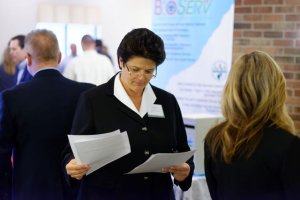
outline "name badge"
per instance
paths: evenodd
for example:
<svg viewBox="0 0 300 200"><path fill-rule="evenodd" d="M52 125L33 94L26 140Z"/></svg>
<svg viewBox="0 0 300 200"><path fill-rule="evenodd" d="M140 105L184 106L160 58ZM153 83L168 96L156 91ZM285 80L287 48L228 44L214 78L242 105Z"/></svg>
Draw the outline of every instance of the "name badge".
<svg viewBox="0 0 300 200"><path fill-rule="evenodd" d="M154 104L150 107L150 108L148 112L148 116L150 117L165 118L164 113L162 107L162 105Z"/></svg>

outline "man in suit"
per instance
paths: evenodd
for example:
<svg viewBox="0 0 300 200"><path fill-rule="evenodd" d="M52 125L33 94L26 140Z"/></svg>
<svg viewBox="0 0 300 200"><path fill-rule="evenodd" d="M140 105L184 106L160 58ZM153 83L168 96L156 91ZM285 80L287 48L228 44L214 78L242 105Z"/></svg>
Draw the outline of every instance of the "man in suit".
<svg viewBox="0 0 300 200"><path fill-rule="evenodd" d="M18 73L17 78L17 84L31 80L32 78L31 74L28 72L26 58L26 52L24 48L24 45L25 35L17 35L10 40L9 44L10 54L15 63L17 63L17 69Z"/></svg>
<svg viewBox="0 0 300 200"><path fill-rule="evenodd" d="M25 41L25 47L27 55L28 65L28 70L33 76L32 80L19 85L3 93L0 100L0 189L0 193L5 193L9 195L10 181L1 178L9 176L12 169L12 198L17 200L22 199L40 200L41 199L70 199L72 196L70 188L68 188L64 178L64 171L61 162L61 153L68 142L67 136L70 132L72 123L73 116L79 95L84 91L92 87L92 84L80 83L67 79L61 75L57 68L61 58L57 38L51 31L45 30L34 30L27 35ZM10 158L13 150L13 167L12 167Z"/></svg>

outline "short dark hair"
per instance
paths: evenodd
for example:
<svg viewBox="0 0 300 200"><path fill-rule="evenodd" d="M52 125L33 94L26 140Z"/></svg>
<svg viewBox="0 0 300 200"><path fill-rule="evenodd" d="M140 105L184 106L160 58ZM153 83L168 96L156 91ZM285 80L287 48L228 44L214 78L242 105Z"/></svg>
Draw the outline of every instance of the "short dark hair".
<svg viewBox="0 0 300 200"><path fill-rule="evenodd" d="M81 40L82 43L95 43L95 41L91 35L86 34L86 35L83 36Z"/></svg>
<svg viewBox="0 0 300 200"><path fill-rule="evenodd" d="M149 59L153 60L156 64L157 66L161 64L165 59L166 55L165 56L164 44L163 40L157 35L153 32L148 29L144 28L137 28L139 29L134 29L125 35L120 44L117 51L118 62L119 62L119 58L123 58L122 59L125 64L131 57L136 56L140 56Z"/></svg>
<svg viewBox="0 0 300 200"><path fill-rule="evenodd" d="M21 48L22 50L24 47L25 39L25 35L16 35L18 36L14 36L13 39L12 37L10 41L14 40L18 40L19 44L19 45Z"/></svg>

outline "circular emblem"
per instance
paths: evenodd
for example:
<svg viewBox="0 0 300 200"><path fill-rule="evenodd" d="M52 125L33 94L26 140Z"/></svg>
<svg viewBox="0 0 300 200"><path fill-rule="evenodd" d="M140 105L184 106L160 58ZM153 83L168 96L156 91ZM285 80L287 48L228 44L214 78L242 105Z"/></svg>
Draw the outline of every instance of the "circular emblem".
<svg viewBox="0 0 300 200"><path fill-rule="evenodd" d="M177 7L175 2L173 1L169 1L166 5L166 10L167 14L172 15L176 13Z"/></svg>
<svg viewBox="0 0 300 200"><path fill-rule="evenodd" d="M227 64L223 61L217 61L213 64L212 68L212 72L213 78L220 81L220 80L224 80L226 77L228 68L227 70Z"/></svg>

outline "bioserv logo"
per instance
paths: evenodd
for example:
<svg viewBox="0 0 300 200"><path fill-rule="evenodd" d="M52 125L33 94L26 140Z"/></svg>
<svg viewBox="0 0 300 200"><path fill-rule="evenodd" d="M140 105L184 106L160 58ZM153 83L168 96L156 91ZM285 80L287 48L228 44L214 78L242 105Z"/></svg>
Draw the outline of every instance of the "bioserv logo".
<svg viewBox="0 0 300 200"><path fill-rule="evenodd" d="M176 15L174 14L181 15L199 15L208 13L210 7L213 0L154 0L154 14L157 15Z"/></svg>
<svg viewBox="0 0 300 200"><path fill-rule="evenodd" d="M220 81L225 79L228 71L228 69L227 65L225 61L219 60L221 61L216 61L212 66L212 70L211 68L212 75L214 79Z"/></svg>

